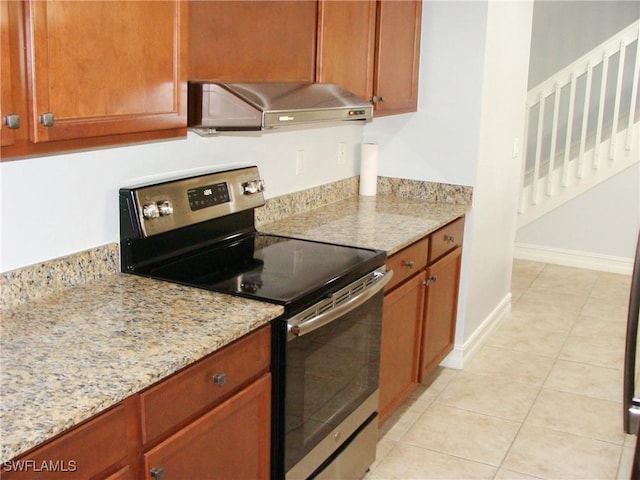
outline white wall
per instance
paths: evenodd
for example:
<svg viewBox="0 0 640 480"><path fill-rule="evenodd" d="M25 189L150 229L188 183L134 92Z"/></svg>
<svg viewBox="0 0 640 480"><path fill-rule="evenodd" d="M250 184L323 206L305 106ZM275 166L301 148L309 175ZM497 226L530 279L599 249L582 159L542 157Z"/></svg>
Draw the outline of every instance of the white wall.
<svg viewBox="0 0 640 480"><path fill-rule="evenodd" d="M470 185L474 187L473 211L467 217L463 258L456 347L467 345L481 327L509 297L519 175L519 160L511 158L514 139L520 142L523 129L532 9L532 2L473 1L428 1L423 4L423 34L421 52L419 110L417 114L383 119L365 127L365 141L380 142L380 174L385 175Z"/></svg>
<svg viewBox="0 0 640 480"><path fill-rule="evenodd" d="M119 240L117 192L120 187L130 185L145 177L161 177L190 170L211 170L228 165L257 164L267 186L265 196L269 198L356 175L358 171L359 146L364 126L359 123L322 126L302 130L297 128L263 134L247 133L209 138L203 138L191 133L184 139L6 162L0 163L0 271L7 271ZM299 149L306 153L305 170L299 175L295 174L296 153ZM347 144L347 158L345 164L337 165L339 142Z"/></svg>
<svg viewBox="0 0 640 480"><path fill-rule="evenodd" d="M634 165L526 226L519 229L516 236L518 244L533 245L554 251L570 251L601 257L604 263L607 257L614 257L626 259L631 263L640 227L640 164Z"/></svg>
<svg viewBox="0 0 640 480"><path fill-rule="evenodd" d="M533 2L489 2L485 56L481 125L477 180L474 196L475 218L472 226L474 240L470 246L469 286L465 342L470 339L469 334L476 331L502 301L509 299L516 220L516 207L519 193L520 160L514 153L514 143L521 149L524 121L532 11Z"/></svg>
<svg viewBox="0 0 640 480"><path fill-rule="evenodd" d="M534 5L529 78L529 88L532 88L562 68L589 51L640 17L640 2L629 0L589 0L585 1L549 0L536 0Z"/></svg>
<svg viewBox="0 0 640 480"><path fill-rule="evenodd" d="M424 1L423 6L421 52L419 78L419 100L417 113L380 118L365 128L365 141L380 143L380 175L470 185L475 184L477 154L479 138L482 80L486 23L486 1L462 1L458 2L436 1Z"/></svg>

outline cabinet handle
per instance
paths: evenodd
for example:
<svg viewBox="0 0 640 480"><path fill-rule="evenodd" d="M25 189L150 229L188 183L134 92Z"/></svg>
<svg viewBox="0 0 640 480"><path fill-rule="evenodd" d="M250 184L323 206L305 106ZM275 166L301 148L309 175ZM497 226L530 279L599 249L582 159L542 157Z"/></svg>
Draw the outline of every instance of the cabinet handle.
<svg viewBox="0 0 640 480"><path fill-rule="evenodd" d="M221 387L226 383L226 374L222 373L218 373L220 374L213 374L212 379L213 383Z"/></svg>
<svg viewBox="0 0 640 480"><path fill-rule="evenodd" d="M445 235L444 238L445 241L449 243L454 243L455 241L455 240L454 236L450 235Z"/></svg>
<svg viewBox="0 0 640 480"><path fill-rule="evenodd" d="M52 127L54 124L54 114L51 112L47 112L42 114L39 116L39 122L45 127Z"/></svg>
<svg viewBox="0 0 640 480"><path fill-rule="evenodd" d="M382 96L373 96L371 99L371 101L373 104L380 103L384 102L384 97Z"/></svg>
<svg viewBox="0 0 640 480"><path fill-rule="evenodd" d="M415 264L414 263L413 261L408 260L406 261L402 261L401 265L404 267L411 269L413 268Z"/></svg>
<svg viewBox="0 0 640 480"><path fill-rule="evenodd" d="M433 275L435 276L431 276L424 282L423 283L424 286L428 286L432 283L433 283L437 281L437 276Z"/></svg>
<svg viewBox="0 0 640 480"><path fill-rule="evenodd" d="M9 114L4 117L3 122L9 129L18 129L20 126L20 116L16 114Z"/></svg>
<svg viewBox="0 0 640 480"><path fill-rule="evenodd" d="M150 473L151 477L155 480L163 480L164 478L165 472L163 468L159 467L157 468L151 468Z"/></svg>

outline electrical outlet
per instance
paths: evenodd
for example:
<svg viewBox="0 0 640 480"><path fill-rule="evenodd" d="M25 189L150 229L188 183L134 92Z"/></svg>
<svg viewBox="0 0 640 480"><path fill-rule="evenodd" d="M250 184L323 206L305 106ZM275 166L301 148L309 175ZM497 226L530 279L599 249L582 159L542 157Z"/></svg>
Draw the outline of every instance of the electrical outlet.
<svg viewBox="0 0 640 480"><path fill-rule="evenodd" d="M340 142L338 146L338 152L337 165L341 165L346 163L346 145L344 142Z"/></svg>
<svg viewBox="0 0 640 480"><path fill-rule="evenodd" d="M297 151L296 152L296 165L295 169L296 175L300 175L304 170L305 168L305 159L306 155L304 150L299 150Z"/></svg>

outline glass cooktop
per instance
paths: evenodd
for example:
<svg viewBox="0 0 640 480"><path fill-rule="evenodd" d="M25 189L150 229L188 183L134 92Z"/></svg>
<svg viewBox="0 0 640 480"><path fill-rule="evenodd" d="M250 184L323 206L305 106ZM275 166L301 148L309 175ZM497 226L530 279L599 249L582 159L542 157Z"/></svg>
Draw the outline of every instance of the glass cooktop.
<svg viewBox="0 0 640 480"><path fill-rule="evenodd" d="M166 263L147 272L152 277L186 284L219 292L247 297L288 306L298 302L309 303L383 265L387 256L383 251L337 245L300 239L255 233L239 239L222 243L174 262Z"/></svg>

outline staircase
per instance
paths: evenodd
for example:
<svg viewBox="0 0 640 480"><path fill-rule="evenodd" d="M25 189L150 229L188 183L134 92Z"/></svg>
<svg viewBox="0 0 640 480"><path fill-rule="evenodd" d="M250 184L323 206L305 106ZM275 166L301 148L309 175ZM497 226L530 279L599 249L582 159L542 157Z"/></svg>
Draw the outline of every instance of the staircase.
<svg viewBox="0 0 640 480"><path fill-rule="evenodd" d="M640 111L638 94L640 71L640 21L637 21L528 92L520 203L517 228L524 226L587 190L640 161Z"/></svg>

